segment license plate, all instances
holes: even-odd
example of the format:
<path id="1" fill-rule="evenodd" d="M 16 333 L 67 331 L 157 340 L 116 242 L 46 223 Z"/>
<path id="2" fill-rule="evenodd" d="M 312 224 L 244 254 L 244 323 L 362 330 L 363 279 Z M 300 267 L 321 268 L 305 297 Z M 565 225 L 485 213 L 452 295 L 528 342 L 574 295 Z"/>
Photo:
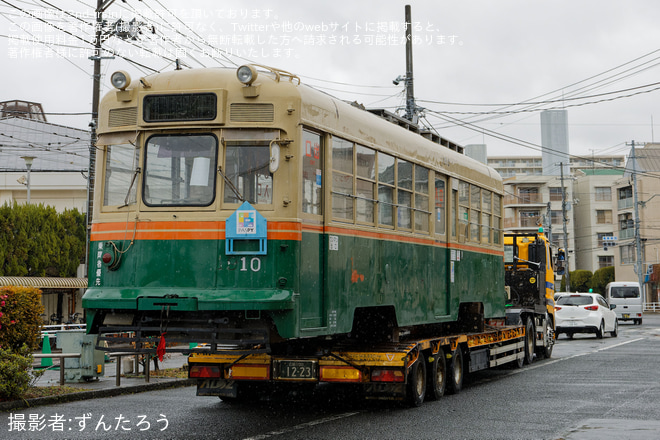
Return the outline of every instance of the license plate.
<path id="1" fill-rule="evenodd" d="M 295 361 L 281 360 L 275 362 L 276 368 L 276 379 L 293 379 L 314 380 L 318 379 L 318 362 L 313 360 Z"/>
<path id="2" fill-rule="evenodd" d="M 626 319 L 627 319 L 631 316 L 628 314 L 622 314 L 622 317 Z"/>

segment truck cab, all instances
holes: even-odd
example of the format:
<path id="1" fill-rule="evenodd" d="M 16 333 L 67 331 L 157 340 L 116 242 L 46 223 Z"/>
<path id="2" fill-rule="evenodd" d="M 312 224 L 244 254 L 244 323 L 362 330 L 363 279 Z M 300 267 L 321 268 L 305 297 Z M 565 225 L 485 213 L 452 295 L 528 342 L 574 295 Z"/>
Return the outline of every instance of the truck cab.
<path id="1" fill-rule="evenodd" d="M 555 338 L 554 331 L 555 326 L 554 293 L 555 273 L 559 274 L 563 273 L 563 268 L 555 270 L 550 243 L 541 228 L 537 233 L 507 233 L 504 237 L 504 251 L 505 281 L 509 302 L 509 314 L 513 317 L 519 316 L 523 323 L 527 320 L 533 322 L 535 336 L 534 341 L 537 357 L 550 357 Z"/>

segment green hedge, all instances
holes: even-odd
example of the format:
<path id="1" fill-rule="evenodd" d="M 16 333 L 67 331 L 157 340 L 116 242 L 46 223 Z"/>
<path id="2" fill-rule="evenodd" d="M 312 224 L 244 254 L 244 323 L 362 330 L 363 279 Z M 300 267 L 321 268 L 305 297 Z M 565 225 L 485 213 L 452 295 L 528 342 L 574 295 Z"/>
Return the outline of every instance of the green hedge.
<path id="1" fill-rule="evenodd" d="M 75 277 L 78 266 L 84 260 L 86 239 L 85 216 L 76 209 L 69 210 L 59 213 L 51 206 L 15 203 L 11 205 L 5 204 L 0 208 L 0 276 L 32 276 L 39 277 L 48 276 Z"/>

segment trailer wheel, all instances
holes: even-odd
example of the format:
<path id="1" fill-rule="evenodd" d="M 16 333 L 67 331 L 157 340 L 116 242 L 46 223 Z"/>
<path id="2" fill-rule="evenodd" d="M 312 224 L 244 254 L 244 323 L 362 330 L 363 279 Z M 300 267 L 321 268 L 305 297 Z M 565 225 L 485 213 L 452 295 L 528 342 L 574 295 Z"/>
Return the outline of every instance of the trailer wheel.
<path id="1" fill-rule="evenodd" d="M 527 318 L 525 326 L 525 364 L 531 364 L 534 358 L 535 344 L 535 330 L 533 320 L 532 318 Z"/>
<path id="2" fill-rule="evenodd" d="M 536 348 L 536 353 L 539 359 L 546 358 L 550 358 L 552 354 L 554 343 L 553 339 L 554 333 L 552 327 L 552 322 L 546 314 L 543 324 L 544 345 Z"/>
<path id="3" fill-rule="evenodd" d="M 447 394 L 456 394 L 461 391 L 464 377 L 464 371 L 463 356 L 460 347 L 458 347 L 451 353 L 451 357 L 447 365 L 447 379 L 446 390 Z"/>
<path id="4" fill-rule="evenodd" d="M 444 394 L 446 386 L 447 378 L 446 364 L 444 351 L 441 347 L 437 354 L 433 356 L 433 360 L 431 363 L 431 367 L 428 371 L 427 386 L 427 390 L 426 392 L 428 397 L 433 400 L 439 400 Z"/>
<path id="5" fill-rule="evenodd" d="M 426 370 L 426 360 L 422 352 L 419 357 L 411 367 L 408 377 L 408 380 L 406 394 L 407 400 L 410 406 L 417 407 L 421 406 L 425 397 L 427 384 L 426 379 L 427 375 Z"/>

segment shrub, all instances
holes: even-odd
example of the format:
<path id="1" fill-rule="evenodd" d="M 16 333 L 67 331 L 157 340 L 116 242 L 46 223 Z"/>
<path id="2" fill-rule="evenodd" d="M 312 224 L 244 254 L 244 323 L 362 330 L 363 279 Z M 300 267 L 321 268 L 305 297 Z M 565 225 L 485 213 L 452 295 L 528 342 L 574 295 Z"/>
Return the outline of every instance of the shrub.
<path id="1" fill-rule="evenodd" d="M 35 288 L 25 287 L 0 287 L 0 349 L 12 350 L 17 353 L 25 346 L 29 352 L 36 350 L 39 344 L 42 320 L 41 315 L 45 312 L 41 300 L 41 291 Z"/>
<path id="2" fill-rule="evenodd" d="M 605 289 L 607 284 L 615 280 L 615 268 L 612 266 L 599 269 L 595 271 L 591 283 L 591 285 L 594 291 L 603 295 L 605 294 Z"/>
<path id="3" fill-rule="evenodd" d="M 0 350 L 0 398 L 5 399 L 17 398 L 27 391 L 33 379 L 29 372 L 31 368 L 32 360 L 31 350 L 26 346 L 23 346 L 16 351 L 2 348 Z"/>
<path id="4" fill-rule="evenodd" d="M 591 271 L 585 270 L 577 270 L 570 272 L 570 283 L 571 291 L 576 292 L 589 292 L 589 288 L 591 287 L 591 283 L 592 275 Z"/>

